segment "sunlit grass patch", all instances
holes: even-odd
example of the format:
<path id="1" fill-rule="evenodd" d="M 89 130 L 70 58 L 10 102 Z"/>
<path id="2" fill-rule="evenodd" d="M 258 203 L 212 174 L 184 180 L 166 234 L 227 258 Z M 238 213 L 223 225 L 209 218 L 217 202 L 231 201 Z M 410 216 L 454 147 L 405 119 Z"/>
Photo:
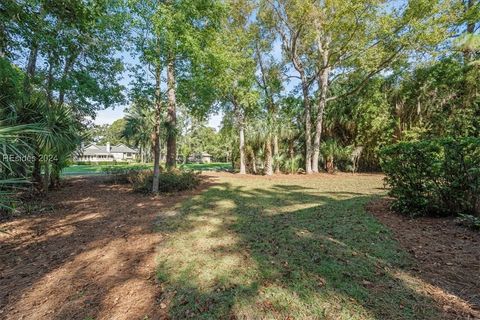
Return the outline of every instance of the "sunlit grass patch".
<path id="1" fill-rule="evenodd" d="M 219 182 L 199 195 L 185 201 L 177 210 L 178 215 L 160 218 L 159 231 L 165 233 L 167 238 L 159 250 L 158 278 L 172 295 L 169 305 L 169 313 L 174 318 L 224 319 L 228 318 L 251 319 L 408 319 L 435 319 L 436 310 L 429 298 L 394 276 L 390 271 L 409 264 L 406 256 L 397 245 L 386 228 L 362 208 L 366 203 L 383 192 L 381 176 L 367 176 L 308 179 L 247 179 L 233 177 L 221 177 Z"/>

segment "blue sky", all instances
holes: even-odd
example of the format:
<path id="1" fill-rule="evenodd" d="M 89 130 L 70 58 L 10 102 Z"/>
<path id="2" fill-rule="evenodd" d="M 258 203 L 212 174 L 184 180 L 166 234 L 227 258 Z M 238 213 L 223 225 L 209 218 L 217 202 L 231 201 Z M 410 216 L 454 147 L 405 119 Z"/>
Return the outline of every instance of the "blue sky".
<path id="1" fill-rule="evenodd" d="M 125 116 L 125 112 L 124 112 L 128 105 L 128 101 L 126 104 L 117 106 L 113 108 L 108 108 L 104 110 L 98 111 L 95 120 L 94 118 L 94 123 L 99 125 L 106 124 L 110 124 L 117 120 L 122 118 Z M 128 89 L 130 83 L 132 79 L 128 70 L 131 66 L 140 64 L 140 62 L 128 52 L 125 51 L 118 54 L 117 53 L 117 57 L 121 58 L 125 64 L 125 70 L 122 75 L 120 83 Z M 214 128 L 218 130 L 220 128 L 223 115 L 221 114 L 210 115 L 208 122 L 209 126 Z M 148 74 L 146 71 L 146 77 Z"/>

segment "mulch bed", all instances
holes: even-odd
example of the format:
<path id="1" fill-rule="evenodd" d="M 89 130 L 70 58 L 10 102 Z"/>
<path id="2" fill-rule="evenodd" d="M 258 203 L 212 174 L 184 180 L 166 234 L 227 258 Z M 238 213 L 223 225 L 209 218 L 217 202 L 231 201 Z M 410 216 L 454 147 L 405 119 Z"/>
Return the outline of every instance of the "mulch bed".
<path id="1" fill-rule="evenodd" d="M 424 291 L 436 301 L 448 318 L 455 319 L 480 319 L 480 233 L 458 225 L 453 218 L 433 218 L 423 217 L 414 219 L 394 213 L 390 208 L 391 199 L 383 198 L 374 201 L 367 205 L 367 210 L 375 216 L 392 231 L 395 237 L 401 245 L 412 257 L 412 264 L 409 273 L 427 283 Z"/>

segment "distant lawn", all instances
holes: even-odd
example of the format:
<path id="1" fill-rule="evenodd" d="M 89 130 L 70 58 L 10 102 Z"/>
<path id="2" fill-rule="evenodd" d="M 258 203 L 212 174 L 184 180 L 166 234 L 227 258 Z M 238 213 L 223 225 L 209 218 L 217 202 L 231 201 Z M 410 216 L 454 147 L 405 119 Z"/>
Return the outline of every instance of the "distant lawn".
<path id="1" fill-rule="evenodd" d="M 89 175 L 93 175 L 104 174 L 104 169 L 108 167 L 113 166 L 113 164 L 107 165 L 95 165 L 72 165 L 66 168 L 62 171 L 62 175 L 67 176 Z M 232 169 L 231 163 L 211 163 L 207 164 L 194 163 L 190 164 L 182 164 L 177 167 L 184 168 L 193 170 L 204 171 L 224 171 Z M 123 167 L 127 168 L 132 167 L 142 169 L 148 169 L 152 168 L 153 164 L 143 164 L 134 163 L 130 164 L 117 164 L 114 166 L 119 168 Z"/>
<path id="2" fill-rule="evenodd" d="M 170 315 L 174 319 L 380 319 L 439 319 L 433 302 L 422 293 L 422 282 L 404 271 L 409 262 L 404 253 L 384 226 L 364 210 L 364 205 L 379 194 L 383 194 L 381 176 L 324 175 L 313 177 L 300 176 L 280 178 L 224 176 L 202 193 L 185 201 L 159 220 L 157 228 L 166 238 L 158 253 L 158 277 L 166 289 L 164 296 Z"/>

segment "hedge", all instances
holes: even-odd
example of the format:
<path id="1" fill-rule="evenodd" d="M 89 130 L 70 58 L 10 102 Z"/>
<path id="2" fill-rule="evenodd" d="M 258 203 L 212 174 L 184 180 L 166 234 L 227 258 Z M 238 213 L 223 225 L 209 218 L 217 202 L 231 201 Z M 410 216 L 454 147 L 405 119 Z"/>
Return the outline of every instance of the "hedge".
<path id="1" fill-rule="evenodd" d="M 393 208 L 398 211 L 412 216 L 421 215 L 457 215 L 461 214 L 480 215 L 480 138 L 469 137 L 457 139 L 452 138 L 427 140 L 416 142 L 402 142 L 385 148 L 380 151 L 381 166 L 386 176 L 386 182 L 391 188 L 389 194 L 395 198 Z"/>

